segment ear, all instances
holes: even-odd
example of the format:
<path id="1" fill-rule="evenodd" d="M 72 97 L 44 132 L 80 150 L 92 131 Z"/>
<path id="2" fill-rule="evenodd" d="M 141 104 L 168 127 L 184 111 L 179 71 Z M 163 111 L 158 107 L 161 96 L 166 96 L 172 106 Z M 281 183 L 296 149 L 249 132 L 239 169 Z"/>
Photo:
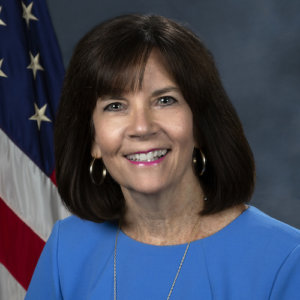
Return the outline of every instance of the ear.
<path id="1" fill-rule="evenodd" d="M 101 158 L 102 154 L 101 155 L 101 151 L 99 146 L 94 140 L 93 143 L 91 151 L 91 155 L 93 158 L 97 158 L 97 159 Z"/>

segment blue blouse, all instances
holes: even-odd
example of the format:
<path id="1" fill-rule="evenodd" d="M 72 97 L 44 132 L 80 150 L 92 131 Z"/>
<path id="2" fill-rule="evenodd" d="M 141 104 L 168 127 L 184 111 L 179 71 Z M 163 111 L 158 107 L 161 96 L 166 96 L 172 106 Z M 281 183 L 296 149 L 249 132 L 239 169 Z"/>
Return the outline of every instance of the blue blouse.
<path id="1" fill-rule="evenodd" d="M 170 299 L 200 299 L 257 300 L 264 299 L 289 300 L 300 299 L 300 231 L 268 216 L 256 208 L 251 206 L 223 229 L 209 237 L 192 242 L 189 249 Z M 57 222 L 40 258 L 25 299 L 29 300 L 68 299 L 72 300 L 113 299 L 113 270 L 114 248 L 117 226 L 108 222 L 98 224 L 72 216 L 64 220 Z M 133 240 L 121 231 L 118 238 L 117 261 L 117 300 L 147 300 L 166 299 L 181 261 L 186 245 L 164 246 L 157 246 L 146 244 Z"/>

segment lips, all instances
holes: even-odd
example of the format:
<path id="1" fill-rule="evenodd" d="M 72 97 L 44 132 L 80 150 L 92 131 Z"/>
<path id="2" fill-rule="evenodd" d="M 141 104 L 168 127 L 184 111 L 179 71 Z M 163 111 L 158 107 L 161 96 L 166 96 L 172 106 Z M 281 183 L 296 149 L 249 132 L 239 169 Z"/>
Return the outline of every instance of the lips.
<path id="1" fill-rule="evenodd" d="M 156 150 L 151 150 L 147 152 L 139 153 L 137 153 L 126 155 L 126 158 L 131 161 L 138 162 L 150 162 L 155 161 L 163 157 L 167 154 L 168 150 L 169 149 L 154 149 Z"/>

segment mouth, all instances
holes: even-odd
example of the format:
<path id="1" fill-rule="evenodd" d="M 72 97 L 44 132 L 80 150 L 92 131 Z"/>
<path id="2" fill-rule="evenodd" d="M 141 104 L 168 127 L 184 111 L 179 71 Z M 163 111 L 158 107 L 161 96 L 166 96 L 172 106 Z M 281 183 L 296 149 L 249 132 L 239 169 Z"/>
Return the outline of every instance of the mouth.
<path id="1" fill-rule="evenodd" d="M 143 153 L 137 153 L 126 155 L 125 157 L 129 160 L 133 162 L 142 162 L 140 163 L 147 162 L 153 162 L 166 156 L 169 151 L 168 149 L 154 149 L 156 150 L 151 150 L 147 152 Z"/>

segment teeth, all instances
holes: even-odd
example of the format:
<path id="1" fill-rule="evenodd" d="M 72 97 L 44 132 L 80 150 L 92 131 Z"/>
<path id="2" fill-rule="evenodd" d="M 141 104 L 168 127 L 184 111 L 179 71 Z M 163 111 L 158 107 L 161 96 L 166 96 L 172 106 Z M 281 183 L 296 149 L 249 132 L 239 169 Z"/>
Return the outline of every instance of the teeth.
<path id="1" fill-rule="evenodd" d="M 154 157 L 153 152 L 148 152 L 150 153 L 147 153 L 146 157 L 147 161 L 151 161 L 153 158 Z"/>
<path id="2" fill-rule="evenodd" d="M 161 157 L 166 155 L 167 151 L 167 149 L 162 149 L 164 150 L 158 150 L 152 151 L 147 153 L 133 154 L 127 156 L 126 155 L 127 159 L 134 161 L 149 162 L 156 160 Z"/>

